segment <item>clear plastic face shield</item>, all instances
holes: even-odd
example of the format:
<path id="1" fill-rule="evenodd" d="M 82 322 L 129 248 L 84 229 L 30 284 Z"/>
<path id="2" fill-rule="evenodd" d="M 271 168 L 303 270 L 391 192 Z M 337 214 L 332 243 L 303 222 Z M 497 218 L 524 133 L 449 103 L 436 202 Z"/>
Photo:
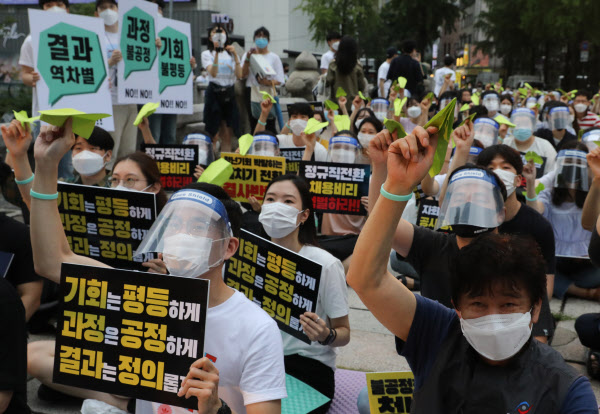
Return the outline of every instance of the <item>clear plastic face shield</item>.
<path id="1" fill-rule="evenodd" d="M 270 135 L 255 135 L 252 144 L 248 152 L 249 155 L 266 156 L 278 156 L 280 152 L 278 142 L 276 138 Z"/>
<path id="2" fill-rule="evenodd" d="M 535 108 L 538 102 L 537 98 L 533 97 L 531 97 L 527 99 L 526 104 L 526 108 L 531 109 Z"/>
<path id="3" fill-rule="evenodd" d="M 358 142 L 355 138 L 344 136 L 336 136 L 330 139 L 327 161 L 335 163 L 355 163 L 359 153 L 359 146 Z"/>
<path id="4" fill-rule="evenodd" d="M 549 117 L 549 125 L 551 129 L 556 130 L 563 130 L 567 128 L 570 124 L 570 113 L 568 107 L 555 107 L 550 110 L 548 115 Z"/>
<path id="5" fill-rule="evenodd" d="M 219 200 L 201 191 L 192 189 L 176 191 L 161 212 L 136 251 L 135 255 L 153 252 L 159 252 L 163 254 L 163 259 L 170 273 L 174 275 L 193 278 L 201 276 L 212 268 L 222 263 L 227 249 L 229 238 L 233 237 L 227 214 L 224 206 Z"/>
<path id="6" fill-rule="evenodd" d="M 599 144 L 595 143 L 600 141 L 600 129 L 594 129 L 596 130 L 592 130 L 585 132 L 582 136 L 582 142 L 588 147 L 589 151 L 591 151 L 596 148 L 597 148 Z"/>
<path id="7" fill-rule="evenodd" d="M 485 171 L 480 169 L 463 169 L 453 175 L 449 182 L 446 196 L 441 207 L 436 229 L 447 226 L 464 225 L 473 226 L 487 230 L 498 227 L 504 220 L 504 203 L 501 191 L 496 179 Z"/>
<path id="8" fill-rule="evenodd" d="M 492 119 L 488 118 L 479 118 L 474 121 L 474 138 L 480 141 L 486 148 L 490 146 L 498 143 L 499 128 L 499 124 Z"/>
<path id="9" fill-rule="evenodd" d="M 214 155 L 211 138 L 201 133 L 196 133 L 194 134 L 188 134 L 184 139 L 182 143 L 185 145 L 195 145 L 198 147 L 199 155 L 199 160 L 198 162 L 200 165 L 207 166 L 214 161 Z"/>
<path id="10" fill-rule="evenodd" d="M 385 99 L 379 98 L 371 100 L 371 108 L 378 119 L 383 122 L 384 118 L 388 117 L 387 116 L 388 111 L 389 107 L 389 101 Z"/>
<path id="11" fill-rule="evenodd" d="M 486 109 L 490 112 L 496 112 L 499 110 L 500 106 L 500 99 L 498 95 L 494 94 L 489 94 L 482 98 L 482 105 L 486 107 Z"/>
<path id="12" fill-rule="evenodd" d="M 583 150 L 560 150 L 557 156 L 555 171 L 554 188 L 563 188 L 584 191 L 589 191 L 589 185 L 590 181 L 588 173 L 586 154 Z"/>
<path id="13" fill-rule="evenodd" d="M 533 110 L 525 108 L 518 108 L 513 111 L 510 119 L 512 123 L 516 125 L 515 129 L 520 128 L 525 128 L 533 130 L 535 125 L 535 114 Z"/>
<path id="14" fill-rule="evenodd" d="M 478 147 L 472 147 L 474 146 L 470 147 L 469 154 L 467 158 L 467 162 L 466 163 L 476 164 L 476 162 L 478 155 L 484 150 Z"/>

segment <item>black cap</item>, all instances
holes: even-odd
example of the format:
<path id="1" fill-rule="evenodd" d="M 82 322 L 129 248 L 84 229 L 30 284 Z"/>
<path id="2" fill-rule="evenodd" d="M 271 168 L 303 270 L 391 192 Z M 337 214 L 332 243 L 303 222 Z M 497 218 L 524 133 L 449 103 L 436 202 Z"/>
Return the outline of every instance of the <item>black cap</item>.
<path id="1" fill-rule="evenodd" d="M 389 47 L 386 51 L 387 55 L 388 58 L 393 57 L 393 56 L 398 54 L 398 52 L 397 48 L 393 47 Z"/>
<path id="2" fill-rule="evenodd" d="M 59 1 L 65 4 L 66 7 L 69 8 L 69 0 L 39 0 L 39 2 L 38 3 L 40 8 L 43 9 L 44 4 L 51 2 L 55 2 L 53 1 L 59 2 Z"/>

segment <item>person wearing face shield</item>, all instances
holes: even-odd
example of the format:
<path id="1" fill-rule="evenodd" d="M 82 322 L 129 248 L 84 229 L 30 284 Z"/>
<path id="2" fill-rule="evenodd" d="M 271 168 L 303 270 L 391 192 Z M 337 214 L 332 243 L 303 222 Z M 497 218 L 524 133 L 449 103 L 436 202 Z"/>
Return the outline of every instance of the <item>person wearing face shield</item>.
<path id="1" fill-rule="evenodd" d="M 499 135 L 499 124 L 491 118 L 480 117 L 474 120 L 474 139 L 478 140 L 483 144 L 484 148 L 497 144 Z"/>
<path id="2" fill-rule="evenodd" d="M 347 345 L 350 340 L 350 330 L 347 291 L 343 266 L 338 259 L 324 249 L 320 248 L 316 233 L 316 225 L 309 185 L 305 179 L 297 175 L 287 174 L 276 178 L 267 186 L 259 219 L 264 229 L 263 236 L 275 243 L 321 265 L 321 280 L 315 312 L 306 312 L 299 317 L 302 328 L 312 342 L 308 344 L 297 339 L 282 331 L 286 373 L 304 382 L 329 398 L 334 399 L 335 387 L 336 348 Z M 327 414 L 330 402 L 310 412 L 312 414 Z"/>
<path id="3" fill-rule="evenodd" d="M 558 101 L 550 101 L 543 107 L 547 113 L 547 128 L 543 128 L 539 129 L 535 132 L 535 136 L 543 138 L 552 144 L 557 152 L 561 150 L 565 144 L 577 140 L 577 137 L 573 133 L 568 130 L 571 126 L 570 115 L 568 106 L 562 102 Z M 546 110 L 547 106 L 550 108 Z"/>
<path id="4" fill-rule="evenodd" d="M 162 211 L 135 253 L 161 252 L 167 270 L 160 272 L 182 277 L 204 278 L 210 280 L 208 312 L 206 318 L 207 337 L 205 343 L 205 352 L 216 357 L 216 363 L 205 357 L 195 361 L 179 394 L 190 393 L 198 397 L 198 412 L 280 414 L 280 400 L 286 397 L 285 378 L 281 336 L 274 320 L 240 293 L 227 286 L 222 277 L 224 262 L 235 254 L 239 243 L 235 235 L 239 233 L 241 211 L 238 205 L 229 198 L 224 190 L 214 185 L 196 183 L 175 193 Z M 49 128 L 43 131 L 35 145 L 36 167 L 37 175 L 33 182 L 32 205 L 32 232 L 34 263 L 39 274 L 56 282 L 60 280 L 61 262 L 107 267 L 101 262 L 74 254 L 69 247 L 62 226 L 56 200 L 42 195 L 56 194 L 56 166 L 60 158 L 74 143 L 71 127 L 73 119 L 68 119 L 63 129 Z M 54 341 L 37 341 L 29 344 L 29 372 L 44 384 L 57 391 L 81 398 L 93 398 L 111 406 L 131 413 L 154 414 L 162 413 L 157 404 L 139 400 L 137 409 L 134 399 L 52 383 L 54 352 Z M 188 412 L 177 407 L 169 407 L 169 412 Z M 169 284 L 169 276 L 165 276 L 165 286 Z M 235 332 L 235 340 L 231 340 L 231 332 Z M 207 389 L 213 389 L 212 393 L 202 393 Z M 60 246 L 49 250 L 48 246 Z"/>
<path id="5" fill-rule="evenodd" d="M 342 36 L 337 32 L 334 31 L 327 34 L 326 40 L 329 50 L 323 54 L 321 58 L 320 65 L 321 74 L 327 73 L 330 64 L 334 59 L 339 46 Z"/>
<path id="6" fill-rule="evenodd" d="M 214 149 L 210 136 L 205 133 L 194 133 L 186 135 L 182 143 L 183 145 L 196 145 L 198 152 L 198 160 L 199 164 L 195 167 L 194 176 L 197 180 L 207 167 L 215 160 Z"/>
<path id="7" fill-rule="evenodd" d="M 248 155 L 266 156 L 273 157 L 280 155 L 279 147 L 279 143 L 276 136 L 270 134 L 264 133 L 254 135 L 253 141 L 251 146 L 248 152 Z"/>
<path id="8" fill-rule="evenodd" d="M 524 175 L 527 180 L 527 203 L 543 215 L 551 224 L 554 230 L 557 261 L 554 288 L 554 296 L 561 300 L 566 293 L 583 298 L 596 301 L 600 299 L 600 271 L 591 264 L 588 257 L 588 248 L 592 234 L 582 226 L 582 209 L 590 187 L 590 179 L 586 157 L 588 150 L 584 143 L 572 142 L 564 147 L 557 156 L 553 187 L 545 189 L 537 195 L 535 189 L 535 184 L 529 182 L 534 182 L 532 164 L 527 164 L 524 169 Z"/>
<path id="9" fill-rule="evenodd" d="M 583 143 L 587 146 L 588 150 L 591 151 L 598 147 L 597 141 L 598 143 L 600 140 L 600 127 L 591 128 L 582 134 L 581 141 Z"/>
<path id="10" fill-rule="evenodd" d="M 573 106 L 575 113 L 574 127 L 576 132 L 580 130 L 586 130 L 593 127 L 600 127 L 600 116 L 590 111 L 590 109 L 592 94 L 586 90 L 579 90 L 575 93 L 575 97 L 573 101 Z"/>
<path id="11" fill-rule="evenodd" d="M 516 125 L 513 130 L 513 135 L 504 139 L 503 144 L 515 149 L 519 151 L 524 156 L 528 151 L 533 151 L 542 157 L 543 163 L 540 165 L 536 165 L 537 174 L 537 178 L 541 178 L 544 175 L 554 170 L 556 151 L 551 143 L 542 138 L 536 137 L 533 133 L 535 125 L 535 112 L 527 108 L 518 108 L 512 111 L 511 122 Z"/>
<path id="12" fill-rule="evenodd" d="M 207 132 L 213 137 L 217 135 L 221 138 L 221 152 L 232 152 L 231 137 L 239 135 L 239 117 L 235 95 L 234 87 L 236 80 L 242 77 L 242 70 L 236 50 L 229 42 L 227 30 L 220 23 L 212 25 L 208 30 L 208 49 L 202 52 L 201 57 L 202 67 L 207 70 L 209 83 L 205 93 L 204 118 Z"/>
<path id="13" fill-rule="evenodd" d="M 500 98 L 497 92 L 488 90 L 481 94 L 481 102 L 483 106 L 485 106 L 488 111 L 488 115 L 490 118 L 494 118 L 500 109 Z"/>
<path id="14" fill-rule="evenodd" d="M 506 193 L 502 182 L 489 170 L 470 167 L 456 170 L 451 178 L 452 194 L 445 214 L 449 220 L 470 223 L 486 233 L 467 241 L 456 238 L 452 263 L 436 263 L 429 266 L 452 269 L 445 276 L 454 309 L 449 309 L 441 304 L 411 292 L 387 270 L 387 257 L 391 248 L 431 262 L 446 243 L 436 237 L 425 244 L 419 244 L 419 230 L 400 219 L 409 194 L 431 168 L 438 139 L 435 127 L 426 131 L 419 126 L 413 133 L 390 144 L 387 160 L 387 176 L 380 190 L 381 194 L 360 235 L 355 250 L 362 260 L 352 262 L 347 277 L 348 283 L 379 321 L 398 338 L 399 351 L 408 361 L 415 376 L 415 392 L 411 407 L 411 413 L 509 412 L 525 412 L 535 406 L 535 412 L 570 413 L 575 406 L 581 412 L 592 414 L 599 409 L 588 379 L 576 373 L 556 351 L 532 338 L 532 324 L 538 321 L 542 299 L 545 293 L 545 268 L 543 258 L 535 244 L 528 239 L 489 231 L 489 227 L 498 224 L 504 218 L 498 207 Z M 454 132 L 461 136 L 468 135 L 467 126 Z"/>

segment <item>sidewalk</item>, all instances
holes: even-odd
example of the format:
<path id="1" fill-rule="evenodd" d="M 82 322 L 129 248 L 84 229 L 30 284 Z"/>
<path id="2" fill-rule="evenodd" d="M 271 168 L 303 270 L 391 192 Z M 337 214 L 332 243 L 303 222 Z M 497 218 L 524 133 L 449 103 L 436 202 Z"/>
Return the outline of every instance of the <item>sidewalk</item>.
<path id="1" fill-rule="evenodd" d="M 398 356 L 395 350 L 394 337 L 373 316 L 366 308 L 352 289 L 348 288 L 350 309 L 351 341 L 347 346 L 340 348 L 337 360 L 337 366 L 341 368 L 360 371 L 401 371 L 410 370 L 405 358 Z M 575 318 L 583 313 L 600 312 L 600 305 L 593 302 L 570 298 L 566 302 L 561 312 L 561 301 L 554 299 L 550 302 L 553 314 L 561 313 L 562 317 L 557 326 L 552 346 L 562 354 L 566 361 L 579 372 L 585 375 L 586 350 L 579 341 L 574 329 Z M 28 385 L 28 401 L 30 406 L 35 413 L 52 414 L 79 414 L 80 405 L 48 403 L 37 399 L 37 390 L 39 383 L 36 379 L 30 378 Z M 600 401 L 600 382 L 592 380 L 592 385 L 598 401 Z M 52 339 L 48 336 L 32 335 L 29 341 L 35 341 L 43 339 Z"/>

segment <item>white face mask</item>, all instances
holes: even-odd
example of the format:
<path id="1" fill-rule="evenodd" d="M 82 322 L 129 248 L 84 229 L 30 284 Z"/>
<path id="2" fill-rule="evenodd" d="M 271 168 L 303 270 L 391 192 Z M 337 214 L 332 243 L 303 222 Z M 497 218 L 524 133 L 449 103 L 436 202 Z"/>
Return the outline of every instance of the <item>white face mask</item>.
<path id="1" fill-rule="evenodd" d="M 488 315 L 478 318 L 465 320 L 461 318 L 460 321 L 462 332 L 468 342 L 479 354 L 488 359 L 495 361 L 503 361 L 515 355 L 531 337 L 531 312 L 526 313 L 498 314 Z"/>
<path id="2" fill-rule="evenodd" d="M 56 13 L 61 14 L 59 13 L 66 14 L 67 12 L 68 11 L 64 8 L 58 6 L 54 6 L 49 9 L 45 10 L 52 13 Z"/>
<path id="3" fill-rule="evenodd" d="M 107 26 L 111 26 L 118 22 L 118 12 L 115 11 L 111 9 L 106 9 L 99 13 L 99 15 L 103 20 L 105 25 Z"/>
<path id="4" fill-rule="evenodd" d="M 306 128 L 307 124 L 307 120 L 299 119 L 294 119 L 289 122 L 290 129 L 291 129 L 293 134 L 297 136 L 299 136 Z"/>
<path id="5" fill-rule="evenodd" d="M 587 105 L 582 103 L 579 103 L 574 105 L 574 108 L 577 113 L 584 113 L 586 112 L 588 107 Z"/>
<path id="6" fill-rule="evenodd" d="M 91 176 L 97 173 L 102 170 L 106 164 L 104 157 L 98 154 L 87 150 L 85 150 L 72 157 L 72 163 L 74 168 L 80 175 L 85 176 Z"/>
<path id="7" fill-rule="evenodd" d="M 220 47 L 224 47 L 227 38 L 225 33 L 215 33 L 212 37 L 212 41 L 217 43 L 219 46 Z"/>
<path id="8" fill-rule="evenodd" d="M 504 104 L 503 103 L 500 107 L 500 110 L 502 114 L 507 115 L 512 111 L 512 105 Z"/>
<path id="9" fill-rule="evenodd" d="M 273 203 L 263 204 L 259 217 L 259 221 L 262 225 L 268 235 L 272 238 L 279 239 L 285 237 L 294 231 L 299 225 L 297 222 L 297 218 L 301 211 L 294 207 L 280 202 Z"/>
<path id="10" fill-rule="evenodd" d="M 194 278 L 202 275 L 210 270 L 209 259 L 212 247 L 214 241 L 210 238 L 205 237 L 193 236 L 183 233 L 180 233 L 164 238 L 163 257 L 164 261 L 170 274 L 183 277 Z"/>
<path id="11" fill-rule="evenodd" d="M 494 169 L 493 172 L 501 179 L 505 186 L 507 193 L 507 197 L 511 195 L 515 190 L 514 179 L 515 181 L 516 174 L 512 172 L 506 170 L 500 169 Z"/>
<path id="12" fill-rule="evenodd" d="M 339 43 L 341 42 L 338 41 L 333 43 L 332 42 L 332 46 L 331 44 L 333 50 L 336 51 L 337 51 L 339 47 Z"/>
<path id="13" fill-rule="evenodd" d="M 419 106 L 412 106 L 407 109 L 407 114 L 409 117 L 410 118 L 416 118 L 420 116 L 422 112 L 421 107 Z"/>
<path id="14" fill-rule="evenodd" d="M 363 148 L 368 148 L 371 140 L 375 137 L 375 134 L 368 134 L 359 132 L 357 136 L 359 141 L 359 142 Z"/>

